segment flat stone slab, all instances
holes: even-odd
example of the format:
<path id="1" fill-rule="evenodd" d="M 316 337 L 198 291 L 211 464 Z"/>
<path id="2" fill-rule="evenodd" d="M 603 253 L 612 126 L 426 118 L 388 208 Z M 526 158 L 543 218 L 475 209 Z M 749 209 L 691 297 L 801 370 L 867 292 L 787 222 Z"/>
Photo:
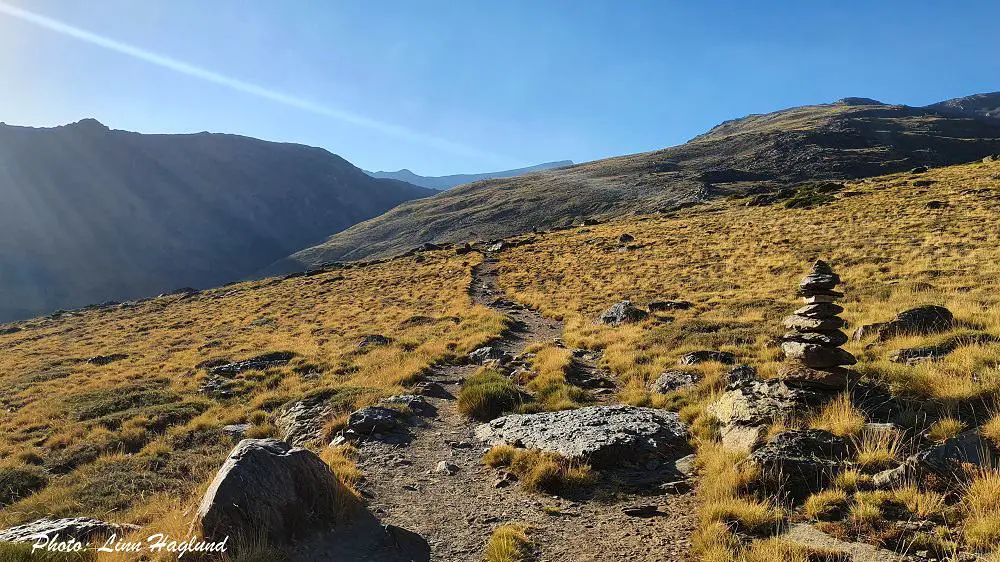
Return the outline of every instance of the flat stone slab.
<path id="1" fill-rule="evenodd" d="M 74 539 L 87 544 L 90 540 L 117 534 L 120 538 L 123 534 L 140 529 L 135 525 L 109 523 L 95 519 L 83 517 L 56 519 L 46 518 L 0 531 L 0 542 L 33 542 L 40 538 L 59 536 L 60 540 Z"/>
<path id="2" fill-rule="evenodd" d="M 557 453 L 571 459 L 585 460 L 596 466 L 608 467 L 654 455 L 680 457 L 690 452 L 687 426 L 680 421 L 676 413 L 657 409 L 618 405 L 594 406 L 571 410 L 533 414 L 518 414 L 505 416 L 477 427 L 475 432 L 477 438 L 491 445 L 505 444 Z"/>

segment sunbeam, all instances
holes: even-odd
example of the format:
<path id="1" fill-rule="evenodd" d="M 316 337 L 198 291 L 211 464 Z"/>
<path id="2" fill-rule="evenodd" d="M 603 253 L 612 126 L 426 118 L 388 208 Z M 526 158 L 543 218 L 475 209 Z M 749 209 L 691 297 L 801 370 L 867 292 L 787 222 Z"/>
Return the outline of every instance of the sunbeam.
<path id="1" fill-rule="evenodd" d="M 437 137 L 416 132 L 406 128 L 369 118 L 358 114 L 328 106 L 225 75 L 109 38 L 40 14 L 23 9 L 0 1 L 0 13 L 54 32 L 70 37 L 167 69 L 229 88 L 236 91 L 368 129 L 458 155 L 490 159 L 498 162 L 511 163 L 514 159 Z"/>

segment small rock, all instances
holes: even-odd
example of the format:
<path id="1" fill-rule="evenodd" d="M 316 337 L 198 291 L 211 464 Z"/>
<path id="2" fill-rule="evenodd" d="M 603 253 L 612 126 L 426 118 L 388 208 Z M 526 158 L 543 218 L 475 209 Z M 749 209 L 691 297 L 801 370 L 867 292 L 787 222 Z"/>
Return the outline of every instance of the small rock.
<path id="1" fill-rule="evenodd" d="M 632 517 L 651 517 L 659 515 L 666 515 L 659 511 L 659 507 L 655 505 L 645 505 L 643 506 L 638 506 L 622 508 L 622 512 L 626 515 Z"/>
<path id="2" fill-rule="evenodd" d="M 227 435 L 235 439 L 241 439 L 250 427 L 250 424 L 244 423 L 239 424 L 231 424 L 222 427 L 222 432 Z"/>
<path id="3" fill-rule="evenodd" d="M 632 235 L 625 233 L 624 233 L 619 236 L 618 241 L 620 243 L 624 244 L 633 242 L 635 239 Z"/>
<path id="4" fill-rule="evenodd" d="M 652 392 L 666 393 L 693 386 L 703 377 L 699 372 L 690 372 L 675 370 L 670 370 L 663 373 L 652 383 L 651 388 Z"/>
<path id="5" fill-rule="evenodd" d="M 861 326 L 854 332 L 853 339 L 860 340 L 874 335 L 877 341 L 883 341 L 890 338 L 902 335 L 925 335 L 945 331 L 954 326 L 954 315 L 945 307 L 929 305 L 907 310 L 899 314 L 892 320 L 888 322 Z"/>
<path id="6" fill-rule="evenodd" d="M 455 474 L 459 471 L 459 467 L 455 464 L 451 462 L 443 460 L 436 464 L 435 472 L 445 474 L 450 476 Z"/>
<path id="7" fill-rule="evenodd" d="M 96 356 L 89 358 L 86 362 L 93 365 L 101 366 L 109 364 L 113 362 L 122 360 L 127 358 L 128 354 L 118 353 L 113 354 Z"/>
<path id="8" fill-rule="evenodd" d="M 405 407 L 415 414 L 427 416 L 435 414 L 435 408 L 430 404 L 421 395 L 397 395 L 382 399 L 380 402 L 381 405 L 390 406 Z"/>
<path id="9" fill-rule="evenodd" d="M 366 335 L 361 339 L 357 345 L 357 349 L 363 349 L 367 347 L 390 345 L 392 339 L 380 334 L 369 334 L 371 335 Z"/>
<path id="10" fill-rule="evenodd" d="M 629 323 L 641 322 L 649 316 L 647 312 L 637 308 L 628 300 L 624 300 L 612 306 L 600 316 L 601 323 L 616 326 Z"/>
<path id="11" fill-rule="evenodd" d="M 740 365 L 730 370 L 725 376 L 726 388 L 729 390 L 745 385 L 745 384 L 760 380 L 757 376 L 757 372 L 754 367 L 747 365 Z"/>
<path id="12" fill-rule="evenodd" d="M 919 166 L 912 168 L 910 171 L 911 174 L 919 174 L 924 173 L 928 171 L 928 167 L 926 166 Z"/>
<path id="13" fill-rule="evenodd" d="M 250 370 L 264 370 L 268 368 L 285 365 L 296 355 L 292 352 L 272 352 L 241 361 L 229 363 L 213 367 L 209 369 L 210 374 L 222 376 L 232 376 Z"/>
<path id="14" fill-rule="evenodd" d="M 504 488 L 509 486 L 517 481 L 517 477 L 512 473 L 505 471 L 500 471 L 497 478 L 494 480 L 493 485 L 494 488 Z"/>
<path id="15" fill-rule="evenodd" d="M 513 358 L 510 354 L 497 347 L 489 346 L 485 346 L 475 350 L 468 355 L 469 361 L 474 364 L 484 364 L 491 361 L 496 361 L 502 364 L 508 363 Z"/>

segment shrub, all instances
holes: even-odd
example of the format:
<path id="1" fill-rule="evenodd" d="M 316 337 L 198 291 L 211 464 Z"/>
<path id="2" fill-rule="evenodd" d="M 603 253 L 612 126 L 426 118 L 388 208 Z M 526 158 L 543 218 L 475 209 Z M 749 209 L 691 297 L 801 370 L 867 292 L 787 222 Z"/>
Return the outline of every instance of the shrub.
<path id="1" fill-rule="evenodd" d="M 525 562 L 531 559 L 531 551 L 530 542 L 527 537 L 525 526 L 508 524 L 499 526 L 495 528 L 487 544 L 483 557 L 489 562 Z"/>
<path id="2" fill-rule="evenodd" d="M 562 493 L 592 484 L 593 478 L 589 465 L 574 463 L 558 454 L 540 451 L 535 449 L 525 449 L 515 448 L 508 445 L 499 445 L 488 451 L 484 456 L 484 463 L 492 467 L 506 467 L 519 478 L 522 488 L 529 492 Z"/>
<path id="3" fill-rule="evenodd" d="M 716 522 L 720 522 L 732 526 L 736 531 L 760 536 L 771 534 L 777 531 L 784 518 L 784 514 L 781 510 L 766 502 L 742 498 L 730 498 L 725 500 L 715 501 L 705 505 L 701 513 L 703 524 Z"/>
<path id="4" fill-rule="evenodd" d="M 489 421 L 506 412 L 512 411 L 523 401 L 521 393 L 517 387 L 502 374 L 497 371 L 489 369 L 484 369 L 466 379 L 457 400 L 457 407 L 462 414 L 481 421 Z"/>
<path id="5" fill-rule="evenodd" d="M 930 427 L 927 433 L 928 439 L 939 442 L 944 441 L 961 433 L 966 427 L 964 423 L 959 420 L 952 417 L 946 417 L 938 420 Z"/>
<path id="6" fill-rule="evenodd" d="M 839 436 L 855 436 L 862 430 L 866 421 L 864 416 L 858 409 L 854 407 L 849 393 L 842 393 L 824 407 L 822 411 L 810 422 L 812 428 L 825 430 Z"/>
<path id="7" fill-rule="evenodd" d="M 808 497 L 804 504 L 804 509 L 806 514 L 813 519 L 820 520 L 836 520 L 841 518 L 845 514 L 847 507 L 847 495 L 845 491 L 837 489 L 831 489 L 815 493 Z"/>
<path id="8" fill-rule="evenodd" d="M 860 439 L 855 441 L 857 447 L 856 462 L 863 471 L 871 472 L 890 468 L 896 464 L 902 451 L 902 437 L 899 432 L 888 430 L 866 431 Z"/>

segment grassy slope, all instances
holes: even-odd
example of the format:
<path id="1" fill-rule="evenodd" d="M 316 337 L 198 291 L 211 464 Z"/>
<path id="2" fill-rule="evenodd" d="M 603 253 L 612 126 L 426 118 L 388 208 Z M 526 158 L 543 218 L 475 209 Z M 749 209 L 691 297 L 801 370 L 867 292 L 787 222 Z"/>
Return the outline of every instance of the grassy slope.
<path id="1" fill-rule="evenodd" d="M 463 242 L 472 239 L 489 239 L 527 232 L 533 228 L 565 225 L 581 217 L 622 217 L 637 212 L 649 213 L 719 196 L 811 180 L 857 178 L 905 170 L 921 164 L 937 166 L 970 161 L 1000 150 L 1000 123 L 944 115 L 931 110 L 901 106 L 829 104 L 801 107 L 727 122 L 685 144 L 658 151 L 606 159 L 547 172 L 508 179 L 477 182 L 422 200 L 408 203 L 329 238 L 325 243 L 295 253 L 283 266 L 293 268 L 330 261 L 392 255 L 427 241 Z"/>
<path id="2" fill-rule="evenodd" d="M 1000 218 L 1000 163 L 978 163 L 932 170 L 921 175 L 897 174 L 848 185 L 846 197 L 810 210 L 742 206 L 742 201 L 729 201 L 667 217 L 612 222 L 593 227 L 542 235 L 536 243 L 517 247 L 503 254 L 501 282 L 510 294 L 568 322 L 566 341 L 570 345 L 605 349 L 605 361 L 624 384 L 623 401 L 679 408 L 702 439 L 700 452 L 707 476 L 701 487 L 703 530 L 695 545 L 705 560 L 725 560 L 738 555 L 761 556 L 761 552 L 740 552 L 722 521 L 765 529 L 783 514 L 753 492 L 754 472 L 736 467 L 740 459 L 714 446 L 714 429 L 702 409 L 720 389 L 720 365 L 705 365 L 706 380 L 693 392 L 665 396 L 648 392 L 645 384 L 691 349 L 722 349 L 735 352 L 744 362 L 758 366 L 765 376 L 772 375 L 782 357 L 775 340 L 783 331 L 779 321 L 799 305 L 793 290 L 813 259 L 829 259 L 845 282 L 844 316 L 851 326 L 890 319 L 897 312 L 922 304 L 945 304 L 965 326 L 949 334 L 894 339 L 883 343 L 853 342 L 846 347 L 860 358 L 859 370 L 872 380 L 886 383 L 898 396 L 909 397 L 926 418 L 915 430 L 947 435 L 956 428 L 955 415 L 969 428 L 989 420 L 989 412 L 967 408 L 976 398 L 995 399 L 1000 393 L 1000 346 L 965 346 L 940 361 L 909 368 L 887 361 L 894 349 L 935 343 L 950 336 L 979 331 L 1000 337 L 1000 300 L 995 281 L 1000 271 L 1000 233 L 989 227 Z M 697 304 L 692 310 L 669 313 L 669 322 L 650 322 L 620 328 L 598 327 L 592 320 L 609 304 L 627 297 L 641 303 L 660 298 L 682 298 Z M 993 511 L 982 514 L 953 509 L 944 536 L 985 551 L 1000 543 L 1000 520 Z M 849 531 L 873 541 L 884 528 L 873 497 L 849 495 L 859 519 Z M 830 410 L 811 423 L 856 431 L 856 413 Z M 644 247 L 626 252 L 619 249 L 618 236 L 627 231 Z M 885 447 L 873 442 L 867 451 L 870 458 L 885 456 Z M 928 201 L 947 201 L 945 209 L 927 209 Z M 788 427 L 808 425 L 811 420 L 786 420 Z M 935 505 L 939 497 L 920 497 L 921 505 Z M 864 510 L 874 510 L 874 520 L 861 521 Z M 912 489 L 897 492 L 912 502 Z M 774 548 L 773 542 L 759 543 L 758 549 Z M 917 518 L 941 517 L 940 511 Z M 915 180 L 932 184 L 914 187 Z"/>
<path id="3" fill-rule="evenodd" d="M 502 318 L 488 309 L 473 306 L 468 296 L 469 268 L 479 257 L 426 253 L 421 264 L 410 258 L 388 264 L 339 270 L 310 277 L 245 283 L 213 290 L 189 298 L 165 297 L 147 301 L 134 308 L 84 311 L 55 319 L 38 319 L 20 323 L 21 332 L 0 336 L 0 406 L 6 413 L 0 420 L 0 471 L 43 469 L 48 475 L 47 486 L 10 505 L 0 504 L 0 528 L 39 517 L 78 514 L 169 529 L 186 525 L 198 496 L 234 443 L 219 431 L 224 424 L 252 422 L 248 436 L 272 436 L 271 413 L 283 403 L 323 389 L 337 391 L 343 413 L 398 391 L 430 364 L 465 353 L 501 332 Z M 196 392 L 207 373 L 195 365 L 210 358 L 240 359 L 279 349 L 300 354 L 286 367 L 247 372 L 235 377 L 243 391 L 231 400 L 214 400 Z M 392 344 L 361 353 L 355 347 L 363 335 L 380 332 L 393 338 Z M 129 358 L 102 366 L 87 364 L 85 358 L 112 353 L 127 353 Z M 332 429 L 340 420 L 329 420 Z"/>

